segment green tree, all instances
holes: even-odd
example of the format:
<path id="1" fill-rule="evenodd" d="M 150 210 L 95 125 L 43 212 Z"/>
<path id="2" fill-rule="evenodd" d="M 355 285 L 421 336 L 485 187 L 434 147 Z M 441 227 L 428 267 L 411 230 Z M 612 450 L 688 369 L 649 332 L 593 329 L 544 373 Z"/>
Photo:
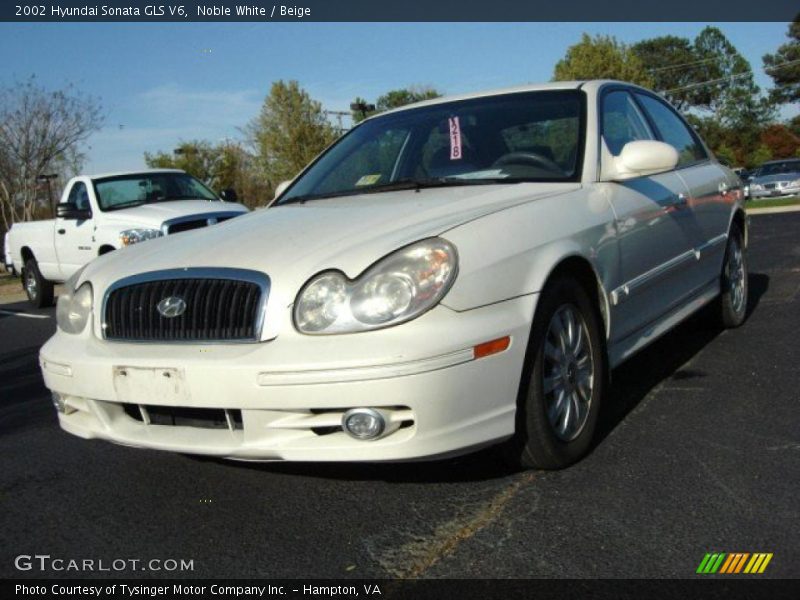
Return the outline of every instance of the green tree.
<path id="1" fill-rule="evenodd" d="M 312 99 L 307 92 L 300 87 L 297 81 L 278 81 L 273 83 L 259 114 L 245 128 L 245 132 L 256 151 L 257 164 L 269 186 L 273 189 L 282 181 L 294 178 L 299 172 L 336 138 L 335 128 L 329 123 L 320 103 Z"/>
<path id="2" fill-rule="evenodd" d="M 755 83 L 752 70 L 749 63 L 718 28 L 708 26 L 698 35 L 694 42 L 695 51 L 703 62 L 698 74 L 703 78 L 695 84 L 696 88 L 704 88 L 709 95 L 710 102 L 707 107 L 722 124 L 731 127 L 739 127 L 758 128 L 774 118 L 774 112 L 771 105 L 764 99 L 760 97 L 760 89 Z"/>
<path id="3" fill-rule="evenodd" d="M 754 166 L 760 165 L 764 162 L 771 160 L 773 157 L 771 152 L 769 148 L 763 144 L 758 146 L 757 146 L 751 157 L 751 164 Z"/>
<path id="4" fill-rule="evenodd" d="M 732 148 L 725 144 L 721 144 L 716 150 L 715 153 L 718 158 L 729 166 L 738 166 L 738 161 L 736 155 Z"/>
<path id="5" fill-rule="evenodd" d="M 173 168 L 183 170 L 197 178 L 216 190 L 220 189 L 216 181 L 217 173 L 217 164 L 220 154 L 219 149 L 206 141 L 200 140 L 193 140 L 180 143 L 178 147 L 171 153 L 161 151 L 154 154 L 145 153 L 144 158 L 146 165 L 151 168 Z"/>
<path id="6" fill-rule="evenodd" d="M 678 110 L 686 111 L 694 107 L 709 107 L 711 103 L 711 92 L 706 88 L 693 85 L 704 80 L 704 65 L 706 61 L 700 57 L 690 39 L 674 36 L 663 36 L 642 41 L 631 46 L 631 50 L 640 60 L 653 79 L 653 89 L 663 94 Z"/>
<path id="7" fill-rule="evenodd" d="M 431 86 L 422 86 L 414 85 L 409 87 L 389 91 L 378 98 L 375 104 L 375 110 L 366 112 L 352 110 L 352 116 L 353 122 L 357 123 L 374 114 L 425 100 L 432 99 L 442 96 L 441 92 Z M 359 105 L 368 105 L 368 101 L 358 96 L 353 103 Z"/>
<path id="8" fill-rule="evenodd" d="M 272 198 L 271 189 L 257 167 L 255 157 L 235 142 L 225 142 L 215 145 L 203 140 L 194 140 L 182 143 L 172 153 L 160 152 L 153 154 L 145 153 L 145 162 L 149 168 L 174 168 L 181 169 L 201 180 L 218 193 L 232 188 L 238 194 L 238 201 L 252 208 L 263 205 Z"/>
<path id="9" fill-rule="evenodd" d="M 641 59 L 629 46 L 617 41 L 614 37 L 599 35 L 592 37 L 584 33 L 580 42 L 568 48 L 565 57 L 558 61 L 555 67 L 553 81 L 597 79 L 616 79 L 648 87 L 653 87 L 655 80 L 643 63 Z"/>
<path id="10" fill-rule="evenodd" d="M 766 73 L 772 78 L 775 86 L 770 92 L 770 98 L 776 103 L 787 103 L 800 101 L 800 13 L 790 25 L 787 34 L 789 41 L 779 47 L 774 54 L 768 54 L 763 57 L 763 61 Z"/>

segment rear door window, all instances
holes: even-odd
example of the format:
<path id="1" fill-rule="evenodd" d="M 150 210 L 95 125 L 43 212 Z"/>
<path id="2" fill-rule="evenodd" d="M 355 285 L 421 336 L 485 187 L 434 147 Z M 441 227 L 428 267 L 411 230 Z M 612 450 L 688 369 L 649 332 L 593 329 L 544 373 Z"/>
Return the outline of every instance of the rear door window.
<path id="1" fill-rule="evenodd" d="M 671 145 L 679 152 L 678 166 L 684 166 L 705 160 L 707 155 L 703 147 L 675 111 L 662 101 L 645 94 L 637 94 L 638 99 L 658 131 L 662 141 Z"/>

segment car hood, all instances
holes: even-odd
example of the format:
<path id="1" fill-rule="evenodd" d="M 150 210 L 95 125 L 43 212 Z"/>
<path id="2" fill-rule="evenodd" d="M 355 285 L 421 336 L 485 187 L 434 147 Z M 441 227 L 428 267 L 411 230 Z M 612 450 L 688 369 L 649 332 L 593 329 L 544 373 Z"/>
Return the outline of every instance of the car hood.
<path id="1" fill-rule="evenodd" d="M 201 200 L 178 200 L 157 203 L 153 203 L 111 211 L 104 212 L 104 220 L 106 224 L 137 227 L 160 228 L 163 222 L 174 218 L 220 212 L 247 212 L 247 208 L 237 203 Z"/>
<path id="2" fill-rule="evenodd" d="M 221 224 L 141 243 L 103 256 L 91 263 L 81 280 L 91 280 L 97 291 L 124 277 L 156 270 L 197 267 L 232 267 L 265 272 L 271 279 L 270 305 L 287 305 L 292 303 L 297 292 L 309 277 L 325 269 L 338 269 L 353 279 L 375 261 L 398 248 L 426 237 L 439 235 L 456 226 L 494 212 L 524 203 L 578 189 L 580 184 L 521 183 L 506 185 L 487 185 L 376 193 L 317 200 L 256 211 Z"/>
<path id="3" fill-rule="evenodd" d="M 771 175 L 755 177 L 750 183 L 761 184 L 778 182 L 783 181 L 792 181 L 800 178 L 800 172 L 788 172 Z"/>

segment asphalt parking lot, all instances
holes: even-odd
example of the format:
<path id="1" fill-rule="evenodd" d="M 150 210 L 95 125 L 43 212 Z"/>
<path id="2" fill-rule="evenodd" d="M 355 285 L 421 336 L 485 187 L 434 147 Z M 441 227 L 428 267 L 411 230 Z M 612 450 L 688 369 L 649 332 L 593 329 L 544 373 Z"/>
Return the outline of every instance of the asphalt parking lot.
<path id="1" fill-rule="evenodd" d="M 752 217 L 750 247 L 750 317 L 742 328 L 722 333 L 704 328 L 702 314 L 681 326 L 614 372 L 610 401 L 605 407 L 600 438 L 589 458 L 563 472 L 508 472 L 491 451 L 438 463 L 374 465 L 262 464 L 226 462 L 122 447 L 75 438 L 60 430 L 37 364 L 38 349 L 55 328 L 54 310 L 30 311 L 21 303 L 0 306 L 0 513 L 0 577 L 87 577 L 92 573 L 18 571 L 13 559 L 20 554 L 45 554 L 66 559 L 193 559 L 193 572 L 105 572 L 98 576 L 282 577 L 576 577 L 692 577 L 706 551 L 775 553 L 763 577 L 800 578 L 800 541 L 798 537 L 800 477 L 800 380 L 798 330 L 800 323 L 800 213 Z"/>

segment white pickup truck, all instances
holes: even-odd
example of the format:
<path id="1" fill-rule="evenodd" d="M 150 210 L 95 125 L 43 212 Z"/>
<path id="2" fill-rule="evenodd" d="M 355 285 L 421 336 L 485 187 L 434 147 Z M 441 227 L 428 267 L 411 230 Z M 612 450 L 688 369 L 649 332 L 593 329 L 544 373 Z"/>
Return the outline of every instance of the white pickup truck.
<path id="1" fill-rule="evenodd" d="M 7 260 L 22 277 L 22 282 L 31 304 L 37 307 L 51 306 L 54 299 L 53 284 L 65 281 L 80 268 L 98 256 L 125 246 L 160 237 L 219 223 L 247 212 L 247 208 L 240 204 L 223 200 L 197 179 L 180 170 L 159 169 L 134 172 L 75 177 L 69 181 L 57 206 L 56 219 L 14 224 L 7 234 Z"/>

